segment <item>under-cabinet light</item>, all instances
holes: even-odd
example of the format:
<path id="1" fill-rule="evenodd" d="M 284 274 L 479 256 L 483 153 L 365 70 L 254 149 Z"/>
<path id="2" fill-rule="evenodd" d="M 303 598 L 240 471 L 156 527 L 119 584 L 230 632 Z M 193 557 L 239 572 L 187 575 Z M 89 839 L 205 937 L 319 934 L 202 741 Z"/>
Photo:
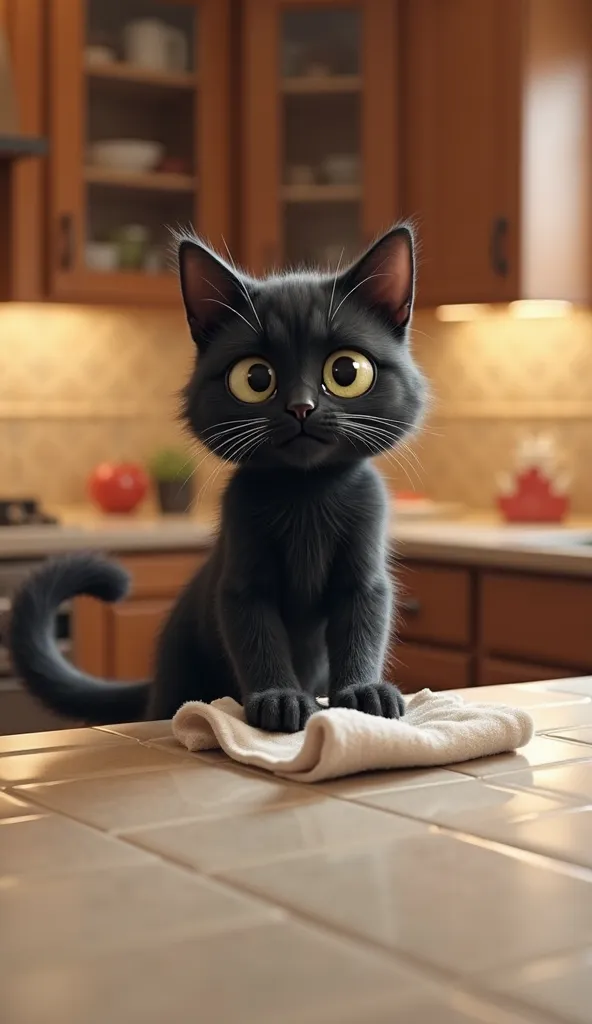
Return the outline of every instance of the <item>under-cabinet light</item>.
<path id="1" fill-rule="evenodd" d="M 572 305 L 569 301 L 561 300 L 520 300 L 509 303 L 509 308 L 510 314 L 514 317 L 526 319 L 551 318 L 563 317 L 569 315 L 572 309 Z"/>
<path id="2" fill-rule="evenodd" d="M 435 314 L 438 319 L 445 322 L 464 321 L 469 321 L 486 316 L 491 310 L 490 306 L 485 304 L 452 304 L 448 305 L 441 305 L 436 308 Z"/>

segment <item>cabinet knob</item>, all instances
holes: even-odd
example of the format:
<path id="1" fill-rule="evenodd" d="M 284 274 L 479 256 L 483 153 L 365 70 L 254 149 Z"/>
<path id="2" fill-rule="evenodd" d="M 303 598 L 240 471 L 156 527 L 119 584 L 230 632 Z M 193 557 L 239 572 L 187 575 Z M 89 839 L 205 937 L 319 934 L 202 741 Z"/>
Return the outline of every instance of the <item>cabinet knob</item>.
<path id="1" fill-rule="evenodd" d="M 60 270 L 71 270 L 74 264 L 75 250 L 75 242 L 74 221 L 71 213 L 65 213 L 59 216 L 58 226 L 57 261 Z"/>
<path id="2" fill-rule="evenodd" d="M 493 272 L 498 276 L 503 277 L 507 276 L 509 271 L 509 264 L 506 251 L 506 244 L 509 225 L 508 219 L 503 216 L 495 218 L 492 227 L 490 245 L 490 260 Z"/>
<path id="3" fill-rule="evenodd" d="M 421 609 L 421 604 L 418 598 L 410 597 L 399 599 L 398 608 L 400 611 L 409 615 L 416 615 L 420 613 Z"/>

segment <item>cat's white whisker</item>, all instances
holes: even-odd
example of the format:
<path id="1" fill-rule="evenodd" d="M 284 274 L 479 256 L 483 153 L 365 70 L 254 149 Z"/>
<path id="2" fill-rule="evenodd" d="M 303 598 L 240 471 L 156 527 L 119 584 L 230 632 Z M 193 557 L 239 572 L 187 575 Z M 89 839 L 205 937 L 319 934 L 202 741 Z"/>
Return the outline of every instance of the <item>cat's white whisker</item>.
<path id="1" fill-rule="evenodd" d="M 213 298 L 206 298 L 201 301 L 208 302 L 214 302 L 234 313 L 257 335 L 258 333 L 257 329 L 241 313 L 229 304 Z M 216 286 L 211 285 L 212 287 Z"/>
<path id="2" fill-rule="evenodd" d="M 261 330 L 263 329 L 260 319 L 250 294 L 238 275 L 237 268 L 234 259 L 233 259 L 224 236 L 222 236 L 222 241 L 226 250 L 231 266 L 237 276 L 237 280 L 243 294 L 250 306 L 253 312 Z"/>
<path id="3" fill-rule="evenodd" d="M 351 288 L 337 306 L 331 318 L 331 322 L 334 320 L 341 307 L 348 298 L 360 287 L 369 281 L 381 276 L 388 277 L 391 275 L 373 273 L 360 281 L 353 287 Z"/>
<path id="4" fill-rule="evenodd" d="M 327 322 L 330 323 L 332 319 L 332 311 L 334 299 L 337 280 L 341 264 L 342 259 L 344 254 L 344 248 L 342 248 L 338 262 L 335 271 L 333 282 L 328 313 Z"/>

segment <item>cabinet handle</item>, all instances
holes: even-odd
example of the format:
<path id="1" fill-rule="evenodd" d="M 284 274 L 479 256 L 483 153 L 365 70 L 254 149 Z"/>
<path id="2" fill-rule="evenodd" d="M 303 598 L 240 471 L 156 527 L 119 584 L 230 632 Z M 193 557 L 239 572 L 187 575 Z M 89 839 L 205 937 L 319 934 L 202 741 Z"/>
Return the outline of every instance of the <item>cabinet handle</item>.
<path id="1" fill-rule="evenodd" d="M 490 258 L 493 271 L 496 275 L 503 277 L 507 276 L 509 271 L 509 265 L 505 247 L 509 225 L 508 219 L 502 216 L 496 218 L 493 223 L 491 234 L 490 249 Z"/>
<path id="2" fill-rule="evenodd" d="M 421 609 L 421 604 L 418 598 L 407 597 L 409 598 L 404 598 L 399 601 L 398 607 L 400 611 L 410 615 L 416 615 L 420 613 Z"/>
<path id="3" fill-rule="evenodd" d="M 61 270 L 68 270 L 72 269 L 74 263 L 75 245 L 74 221 L 71 213 L 61 214 L 58 223 L 58 265 Z"/>

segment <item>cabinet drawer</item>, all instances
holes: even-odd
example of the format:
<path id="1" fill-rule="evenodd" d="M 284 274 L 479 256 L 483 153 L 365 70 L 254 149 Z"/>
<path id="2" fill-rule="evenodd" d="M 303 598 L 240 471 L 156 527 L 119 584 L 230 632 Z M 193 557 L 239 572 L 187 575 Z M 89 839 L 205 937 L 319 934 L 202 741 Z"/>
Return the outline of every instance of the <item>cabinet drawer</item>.
<path id="1" fill-rule="evenodd" d="M 516 662 L 505 659 L 485 658 L 479 664 L 477 674 L 477 685 L 486 686 L 504 684 L 534 682 L 553 679 L 568 678 L 573 674 L 569 669 L 536 665 L 525 662 Z"/>
<path id="2" fill-rule="evenodd" d="M 471 684 L 471 659 L 469 655 L 462 652 L 438 649 L 411 643 L 402 643 L 395 645 L 390 661 L 388 677 L 407 693 L 415 692 L 426 687 L 432 690 L 442 690 L 464 688 Z"/>
<path id="3" fill-rule="evenodd" d="M 206 559 L 208 555 L 207 550 L 193 553 L 186 553 L 133 555 L 122 557 L 119 561 L 131 575 L 132 583 L 130 597 L 175 597 L 181 587 L 183 587 Z"/>
<path id="4" fill-rule="evenodd" d="M 471 630 L 470 608 L 471 580 L 469 571 L 461 568 L 451 568 L 410 562 L 402 564 L 395 572 L 397 598 L 395 604 L 395 623 L 396 635 L 402 639 L 433 641 L 453 646 L 469 646 Z"/>
<path id="5" fill-rule="evenodd" d="M 483 573 L 481 597 L 481 647 L 488 653 L 526 660 L 585 669 L 592 668 L 592 581 L 565 579 L 523 574 Z"/>

